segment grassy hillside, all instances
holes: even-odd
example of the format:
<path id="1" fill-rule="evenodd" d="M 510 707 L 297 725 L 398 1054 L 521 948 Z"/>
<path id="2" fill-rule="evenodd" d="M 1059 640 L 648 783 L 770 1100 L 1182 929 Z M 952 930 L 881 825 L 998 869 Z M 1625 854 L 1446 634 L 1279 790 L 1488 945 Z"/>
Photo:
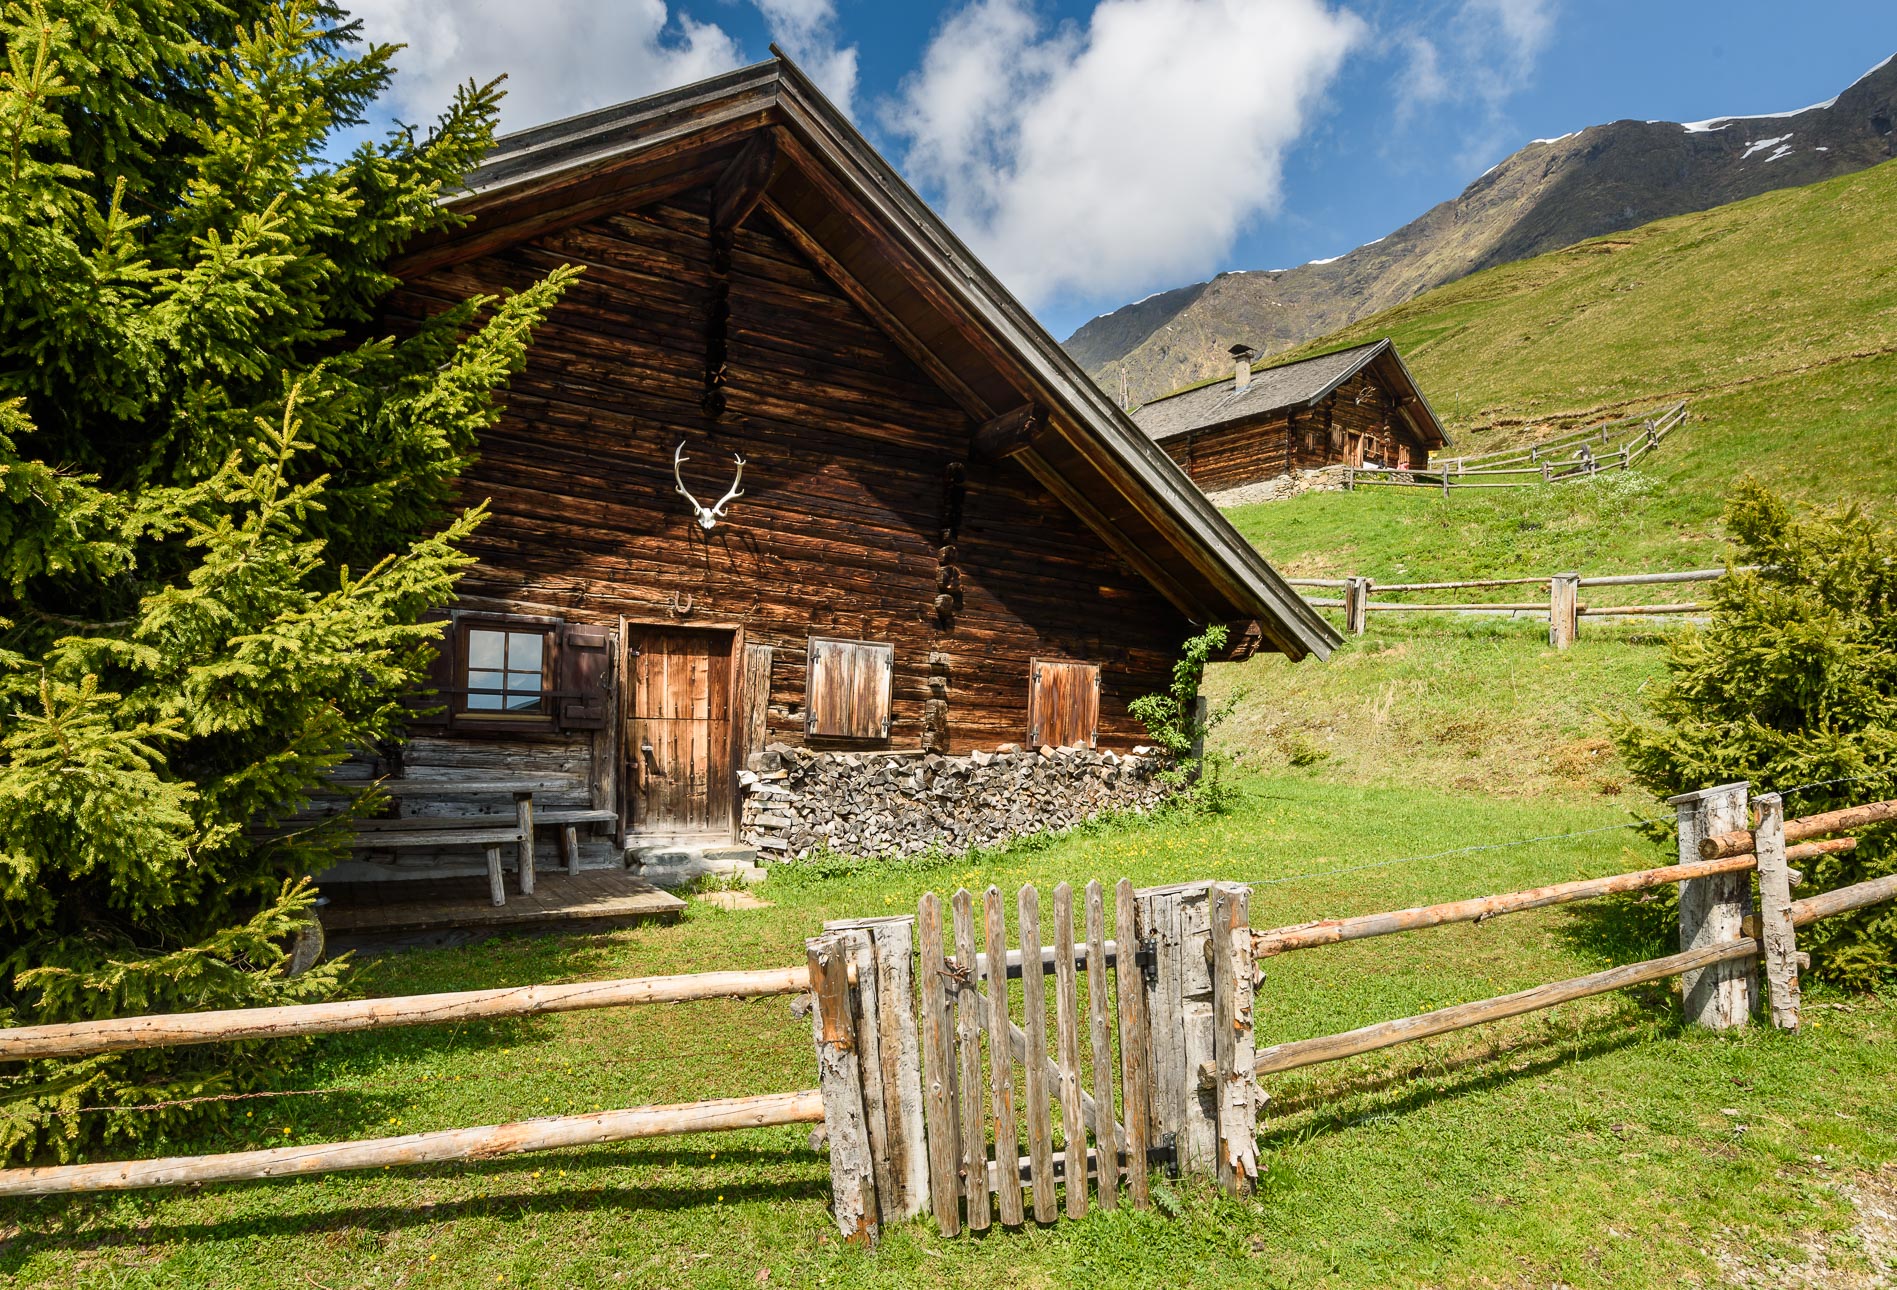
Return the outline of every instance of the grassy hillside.
<path id="1" fill-rule="evenodd" d="M 1718 517 L 1729 482 L 1749 471 L 1805 500 L 1852 500 L 1889 508 L 1897 487 L 1897 279 L 1897 161 L 1857 174 L 1652 224 L 1472 276 L 1366 320 L 1297 353 L 1314 353 L 1382 335 L 1394 337 L 1462 452 L 1477 452 L 1535 437 L 1552 426 L 1579 424 L 1683 397 L 1691 400 L 1692 420 L 1626 479 L 1441 497 L 1420 489 L 1323 494 L 1238 509 L 1232 517 L 1261 550 L 1291 573 L 1358 572 L 1385 579 L 1578 569 L 1592 571 L 1677 567 L 1717 560 L 1723 552 Z"/>

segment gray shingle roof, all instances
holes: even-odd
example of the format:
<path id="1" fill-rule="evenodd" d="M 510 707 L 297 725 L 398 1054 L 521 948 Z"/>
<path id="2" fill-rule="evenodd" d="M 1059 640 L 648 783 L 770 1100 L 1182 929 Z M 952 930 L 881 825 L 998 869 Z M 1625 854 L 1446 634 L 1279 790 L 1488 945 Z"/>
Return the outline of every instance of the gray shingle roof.
<path id="1" fill-rule="evenodd" d="M 1284 409 L 1312 405 L 1387 351 L 1409 385 L 1408 374 L 1388 337 L 1369 343 L 1255 371 L 1247 388 L 1236 392 L 1231 377 L 1154 400 L 1133 411 L 1132 419 L 1153 441 L 1161 441 L 1186 432 L 1236 420 L 1264 416 Z M 1436 422 L 1432 412 L 1427 421 Z"/>

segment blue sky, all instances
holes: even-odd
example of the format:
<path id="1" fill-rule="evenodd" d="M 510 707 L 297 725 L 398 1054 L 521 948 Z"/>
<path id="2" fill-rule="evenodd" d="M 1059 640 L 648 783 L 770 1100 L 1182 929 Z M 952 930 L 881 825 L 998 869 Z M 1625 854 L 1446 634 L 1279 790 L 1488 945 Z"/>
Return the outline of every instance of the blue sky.
<path id="1" fill-rule="evenodd" d="M 357 0 L 370 36 L 409 42 L 389 111 L 407 120 L 428 119 L 459 80 L 508 72 L 512 89 L 502 128 L 512 129 L 665 88 L 763 57 L 774 38 L 804 66 L 1057 337 L 1128 300 L 1229 269 L 1279 268 L 1337 254 L 1382 235 L 1457 192 L 1494 162 L 1529 141 L 1620 118 L 1681 120 L 1783 111 L 1828 99 L 1897 49 L 1897 5 L 1887 0 L 1812 0 L 1797 6 L 1740 0 L 1070 0 L 957 0 L 951 3 L 819 0 Z"/>

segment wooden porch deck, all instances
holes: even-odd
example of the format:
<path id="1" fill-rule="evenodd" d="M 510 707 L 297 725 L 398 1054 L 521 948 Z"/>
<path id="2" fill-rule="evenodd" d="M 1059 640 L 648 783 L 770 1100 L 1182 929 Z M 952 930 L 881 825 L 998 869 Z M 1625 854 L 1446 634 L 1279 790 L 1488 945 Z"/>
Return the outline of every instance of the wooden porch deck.
<path id="1" fill-rule="evenodd" d="M 321 894 L 331 902 L 321 909 L 321 919 L 330 951 L 458 944 L 501 932 L 560 931 L 590 932 L 645 923 L 674 923 L 682 917 L 685 901 L 624 870 L 584 870 L 576 875 L 542 870 L 536 876 L 536 891 L 530 896 L 510 889 L 505 906 L 493 906 L 484 876 L 373 882 L 322 883 Z"/>

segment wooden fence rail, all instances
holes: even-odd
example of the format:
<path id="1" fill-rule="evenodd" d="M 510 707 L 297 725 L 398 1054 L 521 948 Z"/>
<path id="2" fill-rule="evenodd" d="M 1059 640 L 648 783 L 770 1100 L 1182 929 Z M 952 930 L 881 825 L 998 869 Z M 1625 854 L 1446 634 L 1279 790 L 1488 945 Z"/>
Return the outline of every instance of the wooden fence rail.
<path id="1" fill-rule="evenodd" d="M 0 1029 L 0 1061 L 76 1057 L 145 1048 L 350 1032 L 394 1026 L 439 1024 L 584 1010 L 723 998 L 747 998 L 802 993 L 809 989 L 808 970 L 803 967 L 705 973 L 344 1001 L 329 1003 L 160 1015 Z"/>
<path id="2" fill-rule="evenodd" d="M 139 1189 L 180 1184 L 286 1178 L 383 1167 L 484 1159 L 545 1149 L 599 1144 L 686 1133 L 727 1131 L 822 1121 L 825 1113 L 818 1090 L 654 1106 L 347 1142 L 276 1148 L 212 1155 L 0 1170 L 0 1197 Z"/>
<path id="3" fill-rule="evenodd" d="M 1431 488 L 1447 496 L 1453 489 L 1516 487 L 1594 477 L 1603 469 L 1627 469 L 1653 450 L 1686 419 L 1686 402 L 1682 401 L 1655 413 L 1619 419 L 1520 448 L 1498 450 L 1494 453 L 1438 460 L 1430 465 L 1412 469 L 1377 467 L 1347 468 L 1344 473 L 1346 489 L 1370 486 Z M 1604 449 L 1613 428 L 1637 423 L 1640 428 L 1616 449 L 1594 453 L 1587 445 L 1598 442 Z M 1571 456 L 1558 460 L 1552 454 L 1571 445 L 1575 450 Z"/>
<path id="4" fill-rule="evenodd" d="M 1582 576 L 1577 573 L 1449 581 L 1379 584 L 1369 577 L 1351 576 L 1343 579 L 1293 578 L 1286 581 L 1294 587 L 1327 588 L 1343 587 L 1346 595 L 1341 599 L 1307 597 L 1307 603 L 1318 608 L 1342 608 L 1347 632 L 1358 635 L 1365 633 L 1370 613 L 1547 613 L 1550 644 L 1561 650 L 1570 647 L 1578 637 L 1579 620 L 1584 617 L 1607 617 L 1705 614 L 1712 606 L 1698 602 L 1627 605 L 1590 605 L 1580 602 L 1579 593 L 1585 588 L 1685 584 L 1717 580 L 1735 572 L 1756 572 L 1760 566 L 1743 566 L 1730 569 L 1702 569 L 1653 573 Z M 1507 587 L 1536 586 L 1547 589 L 1547 602 L 1514 601 L 1400 602 L 1373 599 L 1377 595 Z"/>

